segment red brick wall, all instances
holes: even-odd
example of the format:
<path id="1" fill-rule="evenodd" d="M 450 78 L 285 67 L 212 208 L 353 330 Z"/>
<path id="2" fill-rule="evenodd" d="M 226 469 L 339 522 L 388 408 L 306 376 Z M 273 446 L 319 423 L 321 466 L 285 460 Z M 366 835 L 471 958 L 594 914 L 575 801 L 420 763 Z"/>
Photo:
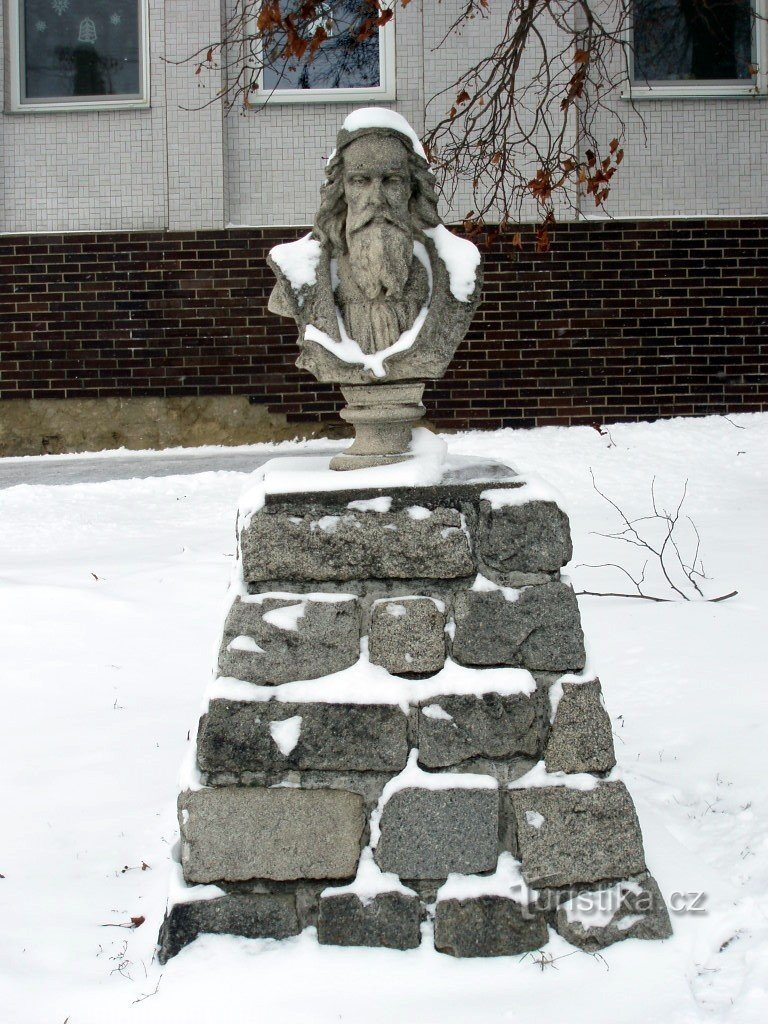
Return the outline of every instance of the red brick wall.
<path id="1" fill-rule="evenodd" d="M 550 254 L 534 253 L 531 230 L 525 232 L 522 253 L 499 241 L 487 249 L 484 302 L 445 379 L 426 389 L 429 418 L 445 427 L 497 427 L 639 419 L 768 408 L 765 360 L 768 344 L 768 220 L 570 223 L 556 227 Z M 295 326 L 266 313 L 266 299 L 273 279 L 263 257 L 272 244 L 299 236 L 299 230 L 238 229 L 177 234 L 139 233 L 0 237 L 0 398 L 40 398 L 246 394 L 297 421 L 327 418 L 337 405 L 333 391 L 295 369 Z"/>

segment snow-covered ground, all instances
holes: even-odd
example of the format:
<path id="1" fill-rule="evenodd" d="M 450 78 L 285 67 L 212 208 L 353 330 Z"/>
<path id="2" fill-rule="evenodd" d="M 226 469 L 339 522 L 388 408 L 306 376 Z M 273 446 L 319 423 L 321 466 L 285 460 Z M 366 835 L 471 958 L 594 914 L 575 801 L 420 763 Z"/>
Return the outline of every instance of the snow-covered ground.
<path id="1" fill-rule="evenodd" d="M 208 1022 L 474 1024 L 478 1022 L 632 1024 L 708 1021 L 763 1024 L 768 1018 L 768 789 L 765 782 L 768 580 L 768 415 L 613 426 L 608 438 L 589 428 L 472 433 L 448 438 L 452 452 L 499 457 L 554 484 L 567 500 L 576 547 L 570 574 L 577 590 L 624 590 L 618 570 L 579 568 L 579 562 L 637 564 L 641 551 L 594 535 L 618 528 L 616 512 L 593 490 L 590 468 L 599 487 L 632 516 L 648 513 L 652 478 L 659 505 L 675 506 L 688 479 L 684 509 L 699 529 L 709 597 L 738 589 L 738 596 L 721 603 L 663 603 L 596 597 L 579 598 L 592 663 L 602 680 L 624 778 L 637 803 L 650 868 L 676 909 L 694 903 L 701 912 L 673 913 L 674 938 L 661 944 L 629 940 L 594 956 L 575 951 L 554 935 L 542 955 L 463 962 L 433 952 L 428 939 L 413 953 L 319 947 L 311 931 L 284 943 L 206 936 L 161 969 L 152 957 L 168 886 L 178 768 L 194 736 L 197 711 L 209 673 L 234 551 L 234 508 L 248 476 L 231 472 L 59 486 L 16 486 L 0 493 L 0 612 L 3 640 L 0 733 L 0 1020 L 5 1024 L 204 1023 Z M 650 593 L 667 592 L 648 566 Z"/>

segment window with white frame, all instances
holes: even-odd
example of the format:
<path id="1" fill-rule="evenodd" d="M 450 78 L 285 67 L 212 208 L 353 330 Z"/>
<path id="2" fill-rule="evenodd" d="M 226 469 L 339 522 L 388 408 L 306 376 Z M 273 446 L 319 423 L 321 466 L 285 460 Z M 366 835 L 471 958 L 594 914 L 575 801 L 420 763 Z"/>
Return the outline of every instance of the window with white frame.
<path id="1" fill-rule="evenodd" d="M 264 102 L 351 101 L 395 98 L 394 67 L 394 18 L 379 28 L 374 27 L 365 38 L 360 38 L 360 26 L 372 17 L 370 0 L 324 0 L 316 5 L 310 18 L 302 20 L 300 16 L 301 0 L 284 0 L 283 9 L 288 14 L 294 7 L 296 12 L 295 27 L 300 36 L 310 43 L 319 28 L 326 34 L 325 41 L 312 53 L 310 47 L 301 58 L 285 56 L 286 36 L 280 27 L 262 38 L 262 65 L 260 88 L 249 100 Z"/>
<path id="2" fill-rule="evenodd" d="M 727 95 L 752 94 L 759 90 L 761 74 L 761 52 L 763 48 L 765 0 L 633 0 L 633 54 L 632 95 L 652 94 L 658 96 L 694 94 Z"/>
<path id="3" fill-rule="evenodd" d="M 9 0 L 9 38 L 11 62 L 11 110 L 22 111 L 93 109 L 146 106 L 149 101 L 147 57 L 147 0 Z"/>

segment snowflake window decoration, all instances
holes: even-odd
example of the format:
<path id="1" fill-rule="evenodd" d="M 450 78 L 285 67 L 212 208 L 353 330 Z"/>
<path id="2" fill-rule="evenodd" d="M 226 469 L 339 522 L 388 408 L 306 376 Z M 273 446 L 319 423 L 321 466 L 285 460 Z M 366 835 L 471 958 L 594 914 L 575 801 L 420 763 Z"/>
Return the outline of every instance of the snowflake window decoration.
<path id="1" fill-rule="evenodd" d="M 51 0 L 51 6 L 55 13 L 60 16 L 64 14 L 69 8 L 70 0 Z"/>
<path id="2" fill-rule="evenodd" d="M 38 19 L 35 24 L 36 31 L 40 33 L 45 32 L 47 28 L 47 24 L 43 19 Z"/>
<path id="3" fill-rule="evenodd" d="M 110 15 L 110 22 L 113 26 L 117 26 L 121 24 L 122 18 L 119 12 L 115 12 Z"/>

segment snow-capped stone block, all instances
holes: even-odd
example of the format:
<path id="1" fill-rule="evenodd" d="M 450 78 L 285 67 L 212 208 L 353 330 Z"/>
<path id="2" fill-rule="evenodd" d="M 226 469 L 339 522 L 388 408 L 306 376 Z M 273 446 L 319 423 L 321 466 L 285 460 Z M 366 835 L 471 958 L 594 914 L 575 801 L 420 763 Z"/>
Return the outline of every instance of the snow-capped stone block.
<path id="1" fill-rule="evenodd" d="M 382 871 L 392 872 L 405 879 L 441 879 L 453 872 L 474 873 L 492 870 L 497 862 L 499 805 L 499 794 L 496 788 L 474 788 L 463 787 L 440 789 L 409 787 L 394 792 L 383 807 L 380 822 L 380 838 L 375 851 L 375 860 Z"/>
<path id="2" fill-rule="evenodd" d="M 308 581 L 345 581 L 363 579 L 450 579 L 473 574 L 475 566 L 461 514 L 456 508 L 436 507 L 426 518 L 413 518 L 407 509 L 385 512 L 342 506 L 332 512 L 327 505 L 308 506 L 298 503 L 295 508 L 285 505 L 279 510 L 267 506 L 251 516 L 240 535 L 243 575 L 246 584 L 273 580 Z"/>
<path id="3" fill-rule="evenodd" d="M 548 941 L 548 930 L 544 916 L 510 898 L 496 895 L 483 895 L 463 900 L 453 899 L 437 901 L 434 926 L 434 944 L 439 951 L 459 958 L 515 955 L 537 949 Z"/>
<path id="4" fill-rule="evenodd" d="M 198 900 L 175 904 L 169 908 L 160 930 L 158 959 L 162 965 L 201 934 L 229 934 L 251 938 L 268 938 L 281 939 L 298 934 L 301 930 L 293 893 L 269 893 L 247 894 L 226 894 L 216 899 Z"/>
<path id="5" fill-rule="evenodd" d="M 276 685 L 291 681 L 317 678 L 350 667 L 359 659 L 360 613 L 357 599 L 348 595 L 326 594 L 293 594 L 277 592 L 236 599 L 226 617 L 218 662 L 218 674 L 258 684 Z"/>
<path id="6" fill-rule="evenodd" d="M 555 572 L 570 561 L 573 552 L 568 517 L 555 502 L 536 500 L 519 503 L 511 499 L 526 492 L 524 488 L 508 491 L 498 490 L 486 492 L 489 496 L 480 501 L 476 534 L 476 549 L 482 572 L 501 583 L 509 573 Z M 502 497 L 492 501 L 493 495 L 511 494 L 510 504 L 505 504 Z"/>
<path id="7" fill-rule="evenodd" d="M 546 769 L 550 772 L 609 772 L 616 763 L 610 718 L 603 705 L 600 682 L 596 679 L 581 683 L 561 683 L 562 691 L 545 752 Z"/>
<path id="8" fill-rule="evenodd" d="M 664 939 L 671 936 L 672 930 L 667 906 L 654 878 L 647 874 L 638 878 L 625 880 L 602 888 L 574 895 L 558 907 L 554 924 L 556 931 L 569 942 L 592 953 L 627 937 L 649 940 Z"/>
<path id="9" fill-rule="evenodd" d="M 587 884 L 596 881 L 627 878 L 644 873 L 646 869 L 640 827 L 632 800 L 624 784 L 618 781 L 600 783 L 589 790 L 572 788 L 564 785 L 509 790 L 508 798 L 524 880 L 530 885 L 537 887 L 554 887 Z"/>
<path id="10" fill-rule="evenodd" d="M 199 768 L 207 772 L 252 772 L 290 770 L 373 771 L 398 772 L 405 766 L 408 753 L 407 717 L 397 705 L 363 705 L 316 703 L 291 703 L 280 701 L 234 701 L 217 699 L 211 701 L 207 713 L 201 718 L 197 747 Z"/>
<path id="11" fill-rule="evenodd" d="M 383 947 L 402 950 L 416 948 L 420 943 L 420 926 L 421 910 L 418 896 L 395 892 L 384 892 L 375 895 L 369 900 L 364 900 L 354 893 L 344 893 L 337 895 L 325 892 L 319 903 L 318 932 L 318 942 L 329 945 Z"/>
<path id="12" fill-rule="evenodd" d="M 413 597 L 376 601 L 371 611 L 368 648 L 370 661 L 385 668 L 392 674 L 399 675 L 437 673 L 443 666 L 446 658 L 445 607 L 442 603 L 427 597 Z"/>
<path id="13" fill-rule="evenodd" d="M 548 704 L 543 691 L 537 690 L 532 694 L 501 695 L 492 692 L 481 695 L 449 695 L 432 697 L 422 702 L 419 709 L 418 730 L 419 763 L 428 768 L 448 767 L 473 758 L 506 759 L 517 756 L 536 757 L 540 752 L 546 735 Z"/>
<path id="14" fill-rule="evenodd" d="M 536 586 L 528 586 L 510 594 L 507 589 L 471 589 L 457 593 L 454 605 L 455 633 L 452 645 L 452 657 L 461 664 L 480 666 L 500 665 L 521 666 L 533 671 L 552 672 L 578 671 L 583 668 L 586 658 L 578 605 L 572 587 L 560 581 Z"/>
<path id="15" fill-rule="evenodd" d="M 188 883 L 228 881 L 346 878 L 354 875 L 359 856 L 365 820 L 362 796 L 347 791 L 326 789 L 305 790 L 290 788 L 220 787 L 181 792 L 178 802 L 183 875 Z"/>

